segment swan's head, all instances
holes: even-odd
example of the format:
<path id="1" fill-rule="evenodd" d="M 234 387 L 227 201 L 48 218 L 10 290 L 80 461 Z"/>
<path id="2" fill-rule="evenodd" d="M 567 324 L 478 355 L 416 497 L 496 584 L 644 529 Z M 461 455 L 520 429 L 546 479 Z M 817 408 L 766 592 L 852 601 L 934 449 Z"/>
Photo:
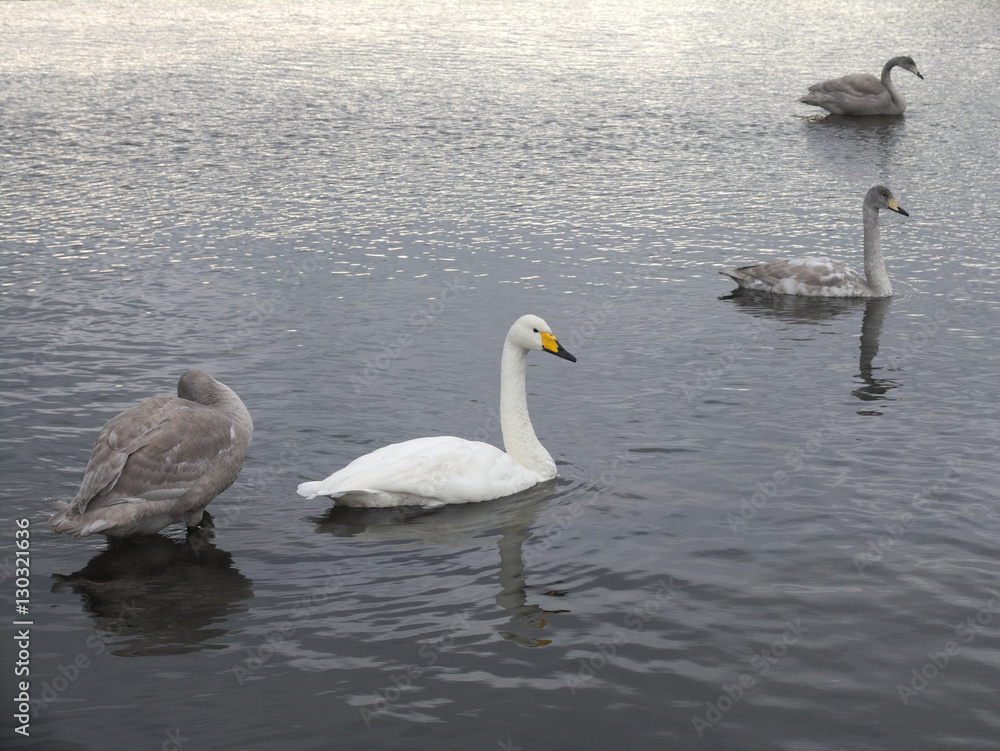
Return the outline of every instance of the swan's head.
<path id="1" fill-rule="evenodd" d="M 571 362 L 576 362 L 576 358 L 565 349 L 559 343 L 546 322 L 538 316 L 526 315 L 520 318 L 512 325 L 506 340 L 527 350 L 542 350 L 547 351 Z"/>
<path id="2" fill-rule="evenodd" d="M 866 206 L 870 206 L 876 209 L 888 209 L 905 216 L 909 216 L 908 212 L 899 205 L 891 192 L 887 187 L 879 185 L 871 188 L 866 195 L 864 202 Z"/>
<path id="3" fill-rule="evenodd" d="M 892 59 L 892 62 L 897 66 L 907 70 L 923 80 L 924 76 L 919 71 L 915 62 L 911 56 L 900 56 Z"/>
<path id="4" fill-rule="evenodd" d="M 206 405 L 211 405 L 217 402 L 224 386 L 211 376 L 203 371 L 196 369 L 189 369 L 183 373 L 178 382 L 177 391 L 180 398 Z"/>

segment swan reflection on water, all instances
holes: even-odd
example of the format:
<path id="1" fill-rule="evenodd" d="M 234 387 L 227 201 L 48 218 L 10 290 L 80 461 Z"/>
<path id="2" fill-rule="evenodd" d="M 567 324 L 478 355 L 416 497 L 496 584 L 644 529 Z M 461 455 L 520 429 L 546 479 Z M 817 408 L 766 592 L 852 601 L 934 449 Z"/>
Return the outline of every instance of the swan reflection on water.
<path id="1" fill-rule="evenodd" d="M 879 341 L 885 316 L 892 303 L 891 297 L 867 300 L 855 298 L 811 298 L 758 292 L 741 288 L 719 298 L 732 301 L 739 310 L 761 319 L 773 318 L 793 324 L 814 325 L 852 314 L 863 308 L 860 337 L 859 371 L 854 378 L 861 383 L 851 391 L 852 395 L 864 402 L 888 401 L 892 390 L 898 388 L 900 384 L 897 378 L 885 378 L 875 376 L 882 369 L 872 364 L 879 350 Z M 871 406 L 858 412 L 863 415 L 878 415 L 882 413 Z"/>
<path id="2" fill-rule="evenodd" d="M 85 610 L 94 620 L 97 633 L 88 639 L 87 645 L 97 653 L 107 651 L 118 656 L 163 655 L 185 654 L 205 649 L 222 650 L 227 644 L 211 642 L 225 636 L 228 631 L 221 623 L 231 614 L 248 611 L 247 601 L 253 597 L 252 581 L 239 572 L 234 565 L 232 555 L 216 546 L 208 529 L 200 529 L 181 540 L 154 535 L 109 540 L 108 547 L 93 558 L 80 570 L 68 575 L 54 574 L 53 592 L 72 591 L 82 597 Z"/>
<path id="3" fill-rule="evenodd" d="M 879 350 L 879 340 L 885 315 L 891 303 L 890 299 L 879 299 L 866 302 L 862 324 L 860 342 L 859 372 L 858 376 L 864 383 L 851 393 L 859 399 L 868 402 L 888 400 L 888 393 L 899 385 L 897 380 L 892 378 L 878 378 L 874 375 L 880 368 L 873 367 L 872 362 Z M 861 411 L 860 414 L 882 414 L 876 411 Z"/>
<path id="4" fill-rule="evenodd" d="M 446 506 L 433 509 L 417 507 L 399 507 L 372 509 L 332 506 L 323 516 L 312 518 L 317 533 L 369 542 L 406 542 L 423 546 L 465 546 L 478 543 L 484 538 L 497 537 L 499 560 L 497 575 L 498 587 L 494 602 L 509 613 L 509 622 L 534 632 L 547 626 L 549 616 L 566 611 L 529 602 L 529 598 L 538 602 L 544 597 L 561 597 L 563 593 L 552 588 L 538 594 L 528 582 L 525 572 L 526 544 L 532 537 L 532 526 L 537 522 L 541 499 L 553 496 L 558 482 L 551 479 L 515 495 L 489 502 Z M 523 631 L 503 630 L 498 633 L 505 639 L 526 647 L 546 646 L 552 642 Z"/>

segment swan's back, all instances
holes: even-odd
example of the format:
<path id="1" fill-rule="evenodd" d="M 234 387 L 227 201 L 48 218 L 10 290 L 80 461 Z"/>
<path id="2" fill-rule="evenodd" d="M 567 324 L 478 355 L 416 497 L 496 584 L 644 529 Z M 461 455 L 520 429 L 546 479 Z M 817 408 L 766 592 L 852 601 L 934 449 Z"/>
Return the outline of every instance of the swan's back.
<path id="1" fill-rule="evenodd" d="M 154 533 L 179 520 L 195 527 L 208 503 L 232 484 L 239 474 L 253 431 L 252 419 L 236 393 L 201 370 L 189 370 L 180 378 L 177 397 L 161 396 L 150 398 L 112 418 L 102 429 L 97 439 L 79 491 L 72 501 L 52 504 L 58 511 L 49 519 L 53 531 L 80 537 L 95 533 L 117 536 Z"/>
<path id="2" fill-rule="evenodd" d="M 885 93 L 886 89 L 878 78 L 869 74 L 852 74 L 815 84 L 809 87 L 810 92 L 821 92 L 827 94 L 839 94 L 859 97 L 878 96 Z"/>

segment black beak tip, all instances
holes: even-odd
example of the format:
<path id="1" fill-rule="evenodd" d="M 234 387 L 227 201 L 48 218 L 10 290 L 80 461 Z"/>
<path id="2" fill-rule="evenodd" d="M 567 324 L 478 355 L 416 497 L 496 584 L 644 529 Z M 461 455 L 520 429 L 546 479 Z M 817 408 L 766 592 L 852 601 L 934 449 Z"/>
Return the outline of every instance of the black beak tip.
<path id="1" fill-rule="evenodd" d="M 576 362 L 577 358 L 567 351 L 562 345 L 557 343 L 557 350 L 552 353 L 561 358 L 567 360 L 571 362 Z"/>

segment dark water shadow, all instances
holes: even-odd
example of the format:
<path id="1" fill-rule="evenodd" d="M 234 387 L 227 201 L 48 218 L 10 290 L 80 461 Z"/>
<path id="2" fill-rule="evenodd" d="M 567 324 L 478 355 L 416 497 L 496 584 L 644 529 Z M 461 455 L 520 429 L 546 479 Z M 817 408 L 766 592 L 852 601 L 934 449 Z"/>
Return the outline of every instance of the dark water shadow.
<path id="1" fill-rule="evenodd" d="M 539 638 L 533 634 L 548 624 L 547 616 L 566 611 L 547 608 L 528 600 L 540 601 L 540 596 L 559 597 L 564 593 L 551 589 L 538 593 L 526 582 L 524 545 L 532 536 L 531 528 L 537 521 L 542 501 L 555 493 L 559 480 L 551 480 L 506 498 L 478 503 L 448 505 L 432 509 L 409 507 L 370 509 L 333 506 L 323 516 L 310 518 L 317 533 L 366 541 L 404 541 L 420 545 L 462 546 L 484 537 L 498 536 L 499 563 L 497 577 L 499 587 L 495 602 L 509 613 L 509 622 L 516 625 L 517 630 L 502 630 L 498 633 L 505 639 L 526 647 L 547 646 L 552 640 Z"/>
<path id="2" fill-rule="evenodd" d="M 868 403 L 891 400 L 890 392 L 901 385 L 897 378 L 878 377 L 880 369 L 874 365 L 873 361 L 879 350 L 879 341 L 885 317 L 891 305 L 892 298 L 866 300 L 862 298 L 822 298 L 775 294 L 739 288 L 729 295 L 719 297 L 732 302 L 742 312 L 748 313 L 758 319 L 774 318 L 787 323 L 803 325 L 818 325 L 838 317 L 856 313 L 859 309 L 863 309 L 860 336 L 859 371 L 854 378 L 861 384 L 850 393 L 860 400 Z M 864 415 L 879 415 L 883 413 L 869 406 L 857 413 Z"/>
<path id="3" fill-rule="evenodd" d="M 838 317 L 855 313 L 868 302 L 862 298 L 815 297 L 779 294 L 741 288 L 737 288 L 728 295 L 720 296 L 720 300 L 730 301 L 739 310 L 761 319 L 774 318 L 787 323 L 809 325 L 828 322 Z"/>
<path id="4" fill-rule="evenodd" d="M 126 656 L 185 654 L 205 649 L 225 649 L 227 645 L 207 643 L 226 635 L 229 631 L 220 624 L 231 614 L 248 611 L 246 601 L 253 597 L 252 581 L 237 571 L 231 554 L 218 548 L 211 540 L 211 531 L 202 529 L 181 540 L 156 535 L 110 540 L 107 549 L 96 555 L 80 570 L 69 575 L 54 574 L 53 593 L 71 590 L 82 597 L 85 611 L 93 618 L 97 634 L 88 639 L 88 645 L 98 653 L 107 648 L 113 655 Z"/>

